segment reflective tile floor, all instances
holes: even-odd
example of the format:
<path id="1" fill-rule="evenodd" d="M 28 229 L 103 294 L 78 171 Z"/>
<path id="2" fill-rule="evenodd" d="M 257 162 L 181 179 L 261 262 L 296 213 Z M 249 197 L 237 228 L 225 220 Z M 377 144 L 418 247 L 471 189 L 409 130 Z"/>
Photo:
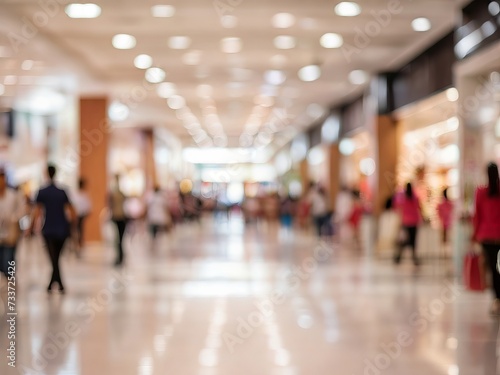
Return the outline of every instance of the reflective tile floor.
<path id="1" fill-rule="evenodd" d="M 18 264 L 15 369 L 8 365 L 9 341 L 6 311 L 7 287 L 2 281 L 0 313 L 0 374 L 15 374 L 220 375 L 393 375 L 489 375 L 499 373 L 496 357 L 498 322 L 488 316 L 489 294 L 467 292 L 447 276 L 447 261 L 428 260 L 417 270 L 408 260 L 396 268 L 387 260 L 376 260 L 348 248 L 319 242 L 309 234 L 284 232 L 276 225 L 243 226 L 242 220 L 217 221 L 207 218 L 199 225 L 194 223 L 181 226 L 173 233 L 158 240 L 153 250 L 147 237 L 134 227 L 127 240 L 127 263 L 121 271 L 111 267 L 114 255 L 110 246 L 87 249 L 83 259 L 78 260 L 68 251 L 62 260 L 63 276 L 66 280 L 67 295 L 47 295 L 45 289 L 49 276 L 48 262 L 37 240 L 23 242 L 18 254 Z"/>

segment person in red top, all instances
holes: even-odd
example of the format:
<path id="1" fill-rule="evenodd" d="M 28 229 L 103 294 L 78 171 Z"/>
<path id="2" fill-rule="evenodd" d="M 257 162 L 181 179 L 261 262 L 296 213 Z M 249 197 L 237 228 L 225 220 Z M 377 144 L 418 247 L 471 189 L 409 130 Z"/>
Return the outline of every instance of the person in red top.
<path id="1" fill-rule="evenodd" d="M 438 204 L 437 209 L 438 216 L 441 222 L 442 226 L 442 235 L 443 243 L 448 243 L 448 233 L 452 223 L 454 206 L 452 202 L 448 199 L 448 195 L 447 193 L 448 189 L 446 188 L 443 192 L 443 197 L 442 201 Z"/>
<path id="2" fill-rule="evenodd" d="M 488 180 L 488 186 L 484 187 L 480 187 L 476 190 L 475 201 L 475 212 L 473 221 L 474 227 L 473 240 L 481 243 L 486 260 L 491 270 L 493 279 L 493 290 L 496 298 L 491 309 L 491 313 L 495 315 L 500 315 L 500 275 L 496 268 L 498 253 L 500 249 L 500 184 L 498 166 L 494 163 L 490 163 L 487 168 Z"/>
<path id="3" fill-rule="evenodd" d="M 405 240 L 400 245 L 394 259 L 395 264 L 400 264 L 402 252 L 408 245 L 412 250 L 413 263 L 418 266 L 419 262 L 416 253 L 416 239 L 419 225 L 421 221 L 421 213 L 420 202 L 417 196 L 414 194 L 412 184 L 408 183 L 406 186 L 406 190 L 404 196 L 400 200 L 398 207 L 401 217 L 402 226 L 405 236 Z"/>

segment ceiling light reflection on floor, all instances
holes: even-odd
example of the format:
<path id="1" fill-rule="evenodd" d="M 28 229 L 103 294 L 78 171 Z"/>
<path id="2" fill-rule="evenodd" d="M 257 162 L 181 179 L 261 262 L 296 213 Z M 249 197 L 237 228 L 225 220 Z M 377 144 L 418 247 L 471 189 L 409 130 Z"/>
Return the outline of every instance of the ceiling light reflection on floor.
<path id="1" fill-rule="evenodd" d="M 224 53 L 232 54 L 240 52 L 242 48 L 242 42 L 240 38 L 234 37 L 229 37 L 227 38 L 223 38 L 220 43 L 221 49 Z"/>
<path id="2" fill-rule="evenodd" d="M 224 28 L 228 28 L 229 29 L 237 27 L 238 23 L 238 19 L 236 16 L 232 15 L 224 15 L 221 19 L 221 23 Z"/>
<path id="3" fill-rule="evenodd" d="M 163 82 L 158 85 L 157 90 L 157 94 L 162 98 L 167 99 L 175 95 L 176 95 L 176 85 L 170 82 Z"/>
<path id="4" fill-rule="evenodd" d="M 191 44 L 191 38 L 190 38 L 186 36 L 173 36 L 169 38 L 168 44 L 171 49 L 173 49 L 180 50 L 189 48 Z"/>

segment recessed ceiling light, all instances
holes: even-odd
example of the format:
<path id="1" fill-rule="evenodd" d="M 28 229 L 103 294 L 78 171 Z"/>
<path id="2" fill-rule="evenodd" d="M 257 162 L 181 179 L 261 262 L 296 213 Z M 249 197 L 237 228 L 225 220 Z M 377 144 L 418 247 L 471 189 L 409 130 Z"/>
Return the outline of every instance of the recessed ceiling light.
<path id="1" fill-rule="evenodd" d="M 366 72 L 362 70 L 355 70 L 350 72 L 349 76 L 349 80 L 352 84 L 356 85 L 360 85 L 365 84 L 368 80 L 369 77 L 367 72 Z"/>
<path id="2" fill-rule="evenodd" d="M 108 114 L 109 118 L 113 121 L 122 121 L 126 120 L 129 115 L 130 111 L 128 107 L 124 104 L 120 102 L 116 101 L 116 102 L 111 103 L 108 109 Z"/>
<path id="3" fill-rule="evenodd" d="M 112 44 L 115 48 L 120 49 L 131 49 L 135 47 L 136 45 L 136 38 L 131 35 L 127 34 L 118 34 L 114 36 L 112 40 Z"/>
<path id="4" fill-rule="evenodd" d="M 169 82 L 163 82 L 158 85 L 157 90 L 158 95 L 162 98 L 167 99 L 175 95 L 176 95 L 176 87 L 173 83 Z"/>
<path id="5" fill-rule="evenodd" d="M 279 70 L 270 70 L 265 72 L 265 78 L 266 82 L 272 85 L 276 85 L 276 86 L 280 85 L 285 82 L 286 78 L 286 77 L 285 73 Z"/>
<path id="6" fill-rule="evenodd" d="M 198 50 L 193 50 L 184 54 L 182 58 L 184 64 L 193 66 L 196 65 L 200 64 L 201 61 L 202 51 Z"/>
<path id="7" fill-rule="evenodd" d="M 294 37 L 285 35 L 281 35 L 283 36 L 277 36 L 274 40 L 274 44 L 276 48 L 281 49 L 293 49 L 296 45 L 296 41 Z"/>
<path id="8" fill-rule="evenodd" d="M 175 11 L 176 11 L 175 7 L 171 5 L 156 5 L 151 7 L 151 13 L 154 17 L 163 18 L 167 18 L 172 17 L 175 15 Z"/>
<path id="9" fill-rule="evenodd" d="M 32 69 L 34 65 L 34 61 L 32 60 L 24 60 L 21 66 L 21 69 L 24 70 L 28 71 Z"/>
<path id="10" fill-rule="evenodd" d="M 335 6 L 335 13 L 340 16 L 348 17 L 352 17 L 357 16 L 361 13 L 361 8 L 357 3 L 353 2 L 341 2 Z"/>
<path id="11" fill-rule="evenodd" d="M 73 3 L 75 4 L 70 4 L 66 6 L 65 11 L 67 15 L 71 18 L 78 18 L 85 19 L 96 18 L 101 15 L 101 9 L 98 5 L 91 3 L 87 3 L 83 4 L 79 3 Z"/>
<path id="12" fill-rule="evenodd" d="M 500 6 L 498 2 L 496 1 L 491 1 L 489 5 L 488 4 L 488 9 L 491 15 L 495 17 L 496 16 L 500 13 Z"/>
<path id="13" fill-rule="evenodd" d="M 453 87 L 446 90 L 446 96 L 449 101 L 454 102 L 458 100 L 459 98 L 459 93 L 457 89 Z"/>
<path id="14" fill-rule="evenodd" d="M 221 48 L 223 52 L 228 53 L 237 53 L 241 51 L 242 47 L 241 39 L 239 38 L 233 37 L 229 37 L 221 40 Z"/>
<path id="15" fill-rule="evenodd" d="M 321 68 L 317 65 L 309 65 L 300 69 L 298 73 L 299 78 L 303 81 L 307 82 L 311 82 L 316 80 L 320 78 L 321 74 Z"/>
<path id="16" fill-rule="evenodd" d="M 168 44 L 170 48 L 180 50 L 189 48 L 191 44 L 191 40 L 189 37 L 185 36 L 174 36 L 169 38 L 169 40 Z"/>
<path id="17" fill-rule="evenodd" d="M 295 16 L 289 13 L 279 13 L 275 15 L 274 15 L 272 19 L 272 21 L 273 27 L 278 28 L 285 29 L 283 28 L 288 28 L 292 27 L 295 23 Z"/>
<path id="18" fill-rule="evenodd" d="M 145 77 L 148 82 L 153 83 L 159 83 L 163 81 L 165 79 L 166 75 L 165 71 L 162 69 L 157 67 L 153 67 L 146 70 L 146 72 Z"/>
<path id="19" fill-rule="evenodd" d="M 343 38 L 341 35 L 334 33 L 327 33 L 322 36 L 320 40 L 320 44 L 325 48 L 332 49 L 336 48 L 340 48 L 343 44 Z"/>
<path id="20" fill-rule="evenodd" d="M 4 84 L 7 85 L 16 85 L 18 80 L 17 81 L 17 76 L 13 75 L 6 75 L 4 79 Z"/>
<path id="21" fill-rule="evenodd" d="M 224 28 L 233 28 L 237 27 L 238 23 L 238 19 L 236 16 L 232 15 L 226 15 L 221 18 L 221 23 Z"/>
<path id="22" fill-rule="evenodd" d="M 184 107 L 185 107 L 186 103 L 185 99 L 182 96 L 178 95 L 174 95 L 168 99 L 167 103 L 170 108 L 174 110 L 178 110 Z"/>
<path id="23" fill-rule="evenodd" d="M 2 84 L 0 84 L 0 96 L 4 94 L 5 92 L 5 86 Z"/>
<path id="24" fill-rule="evenodd" d="M 419 17 L 421 18 L 417 18 L 412 21 L 412 26 L 413 30 L 419 32 L 423 32 L 427 31 L 431 29 L 431 23 L 429 19 L 424 17 Z"/>
<path id="25" fill-rule="evenodd" d="M 134 60 L 134 66 L 139 69 L 147 69 L 151 67 L 153 63 L 153 61 L 152 57 L 146 54 L 139 54 Z"/>

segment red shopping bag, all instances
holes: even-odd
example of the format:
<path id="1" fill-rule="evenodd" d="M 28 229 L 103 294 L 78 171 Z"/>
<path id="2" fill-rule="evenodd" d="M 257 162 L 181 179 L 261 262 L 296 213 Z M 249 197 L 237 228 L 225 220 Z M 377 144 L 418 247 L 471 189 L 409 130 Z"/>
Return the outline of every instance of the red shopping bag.
<path id="1" fill-rule="evenodd" d="M 472 251 L 471 251 L 466 254 L 464 261 L 463 278 L 466 289 L 473 291 L 483 291 L 486 287 L 485 279 L 483 269 L 483 260 L 481 255 Z"/>

